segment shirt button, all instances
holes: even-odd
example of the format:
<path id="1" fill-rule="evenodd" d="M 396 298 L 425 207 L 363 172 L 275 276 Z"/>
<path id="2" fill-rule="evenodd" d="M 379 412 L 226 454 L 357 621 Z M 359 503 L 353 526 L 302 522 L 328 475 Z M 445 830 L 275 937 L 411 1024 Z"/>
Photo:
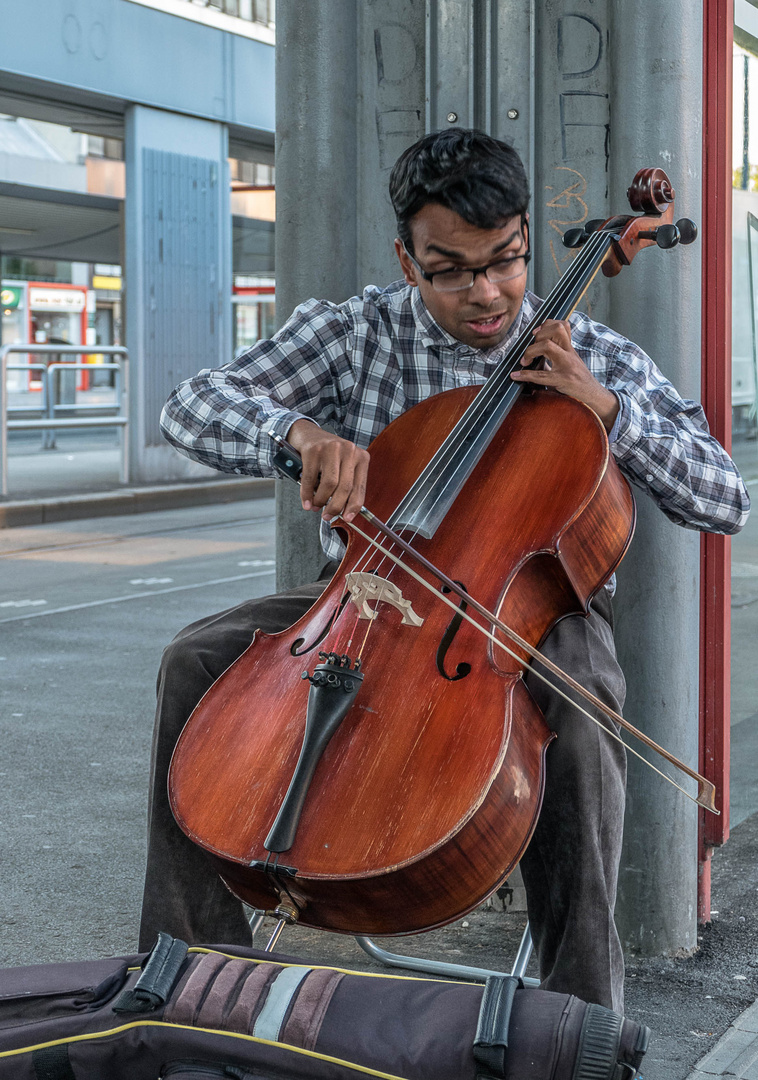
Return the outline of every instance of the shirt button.
<path id="1" fill-rule="evenodd" d="M 654 478 L 652 474 L 647 474 L 645 478 L 647 482 L 652 482 Z"/>
<path id="2" fill-rule="evenodd" d="M 240 475 L 242 474 L 242 470 L 239 468 L 235 468 L 234 471 L 236 474 Z"/>

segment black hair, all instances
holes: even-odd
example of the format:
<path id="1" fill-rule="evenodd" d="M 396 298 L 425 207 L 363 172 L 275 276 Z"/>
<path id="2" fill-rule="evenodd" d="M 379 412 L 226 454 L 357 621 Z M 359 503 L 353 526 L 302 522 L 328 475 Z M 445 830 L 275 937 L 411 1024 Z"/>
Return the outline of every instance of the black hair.
<path id="1" fill-rule="evenodd" d="M 524 218 L 529 200 L 529 187 L 523 164 L 517 152 L 508 144 L 478 131 L 454 127 L 425 136 L 406 150 L 395 163 L 389 181 L 390 196 L 397 219 L 397 234 L 409 252 L 413 251 L 410 225 L 414 216 L 428 203 L 438 203 L 457 213 L 467 222 L 480 228 L 496 228 L 517 214 Z"/>

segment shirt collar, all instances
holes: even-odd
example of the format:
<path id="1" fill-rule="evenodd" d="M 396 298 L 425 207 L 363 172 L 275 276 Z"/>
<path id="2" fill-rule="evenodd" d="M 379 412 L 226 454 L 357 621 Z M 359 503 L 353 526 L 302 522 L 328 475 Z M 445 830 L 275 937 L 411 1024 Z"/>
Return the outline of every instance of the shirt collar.
<path id="1" fill-rule="evenodd" d="M 426 348 L 443 346 L 474 355 L 480 355 L 490 362 L 504 355 L 524 328 L 536 313 L 542 302 L 536 295 L 526 290 L 520 311 L 506 339 L 491 349 L 480 350 L 459 341 L 441 327 L 431 315 L 425 305 L 417 287 L 411 287 L 411 308 L 419 333 L 421 344 Z"/>
<path id="2" fill-rule="evenodd" d="M 411 286 L 411 308 L 417 327 L 422 345 L 427 348 L 443 345 L 454 349 L 462 344 L 439 325 L 430 314 L 423 301 L 418 288 Z"/>

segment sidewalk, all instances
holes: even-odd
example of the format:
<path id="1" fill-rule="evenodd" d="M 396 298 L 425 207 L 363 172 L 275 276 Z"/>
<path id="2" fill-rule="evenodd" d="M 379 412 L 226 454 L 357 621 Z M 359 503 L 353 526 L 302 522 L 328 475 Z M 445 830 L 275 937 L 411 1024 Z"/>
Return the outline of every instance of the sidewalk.
<path id="1" fill-rule="evenodd" d="M 39 436 L 10 442 L 8 467 L 9 495 L 7 499 L 0 498 L 0 528 L 37 525 L 49 522 L 134 513 L 152 510 L 269 497 L 274 493 L 274 480 L 249 477 L 232 477 L 207 470 L 208 478 L 161 484 L 123 486 L 119 484 L 120 450 L 111 437 L 104 445 L 92 449 L 93 435 L 57 432 L 58 450 L 41 450 Z"/>
<path id="2" fill-rule="evenodd" d="M 711 1077 L 731 1077 L 755 1080 L 758 1076 L 758 1001 L 737 1018 L 713 1050 L 702 1059 L 690 1074 L 687 1080 L 704 1080 Z"/>

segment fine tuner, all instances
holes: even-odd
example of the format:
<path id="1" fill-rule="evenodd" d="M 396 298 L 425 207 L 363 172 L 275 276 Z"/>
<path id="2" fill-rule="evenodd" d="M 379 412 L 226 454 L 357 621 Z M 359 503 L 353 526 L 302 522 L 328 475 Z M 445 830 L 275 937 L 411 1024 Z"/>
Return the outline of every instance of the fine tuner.
<path id="1" fill-rule="evenodd" d="M 688 245 L 694 242 L 698 234 L 697 226 L 691 219 L 681 218 L 674 224 L 670 223 L 660 225 L 655 228 L 641 231 L 637 234 L 638 238 L 653 241 L 662 249 L 671 249 L 679 244 Z M 564 233 L 562 239 L 564 246 L 571 248 L 581 247 L 590 237 L 594 233 L 604 227 L 607 222 L 603 219 L 593 219 L 585 223 L 584 227 L 571 229 Z"/>

